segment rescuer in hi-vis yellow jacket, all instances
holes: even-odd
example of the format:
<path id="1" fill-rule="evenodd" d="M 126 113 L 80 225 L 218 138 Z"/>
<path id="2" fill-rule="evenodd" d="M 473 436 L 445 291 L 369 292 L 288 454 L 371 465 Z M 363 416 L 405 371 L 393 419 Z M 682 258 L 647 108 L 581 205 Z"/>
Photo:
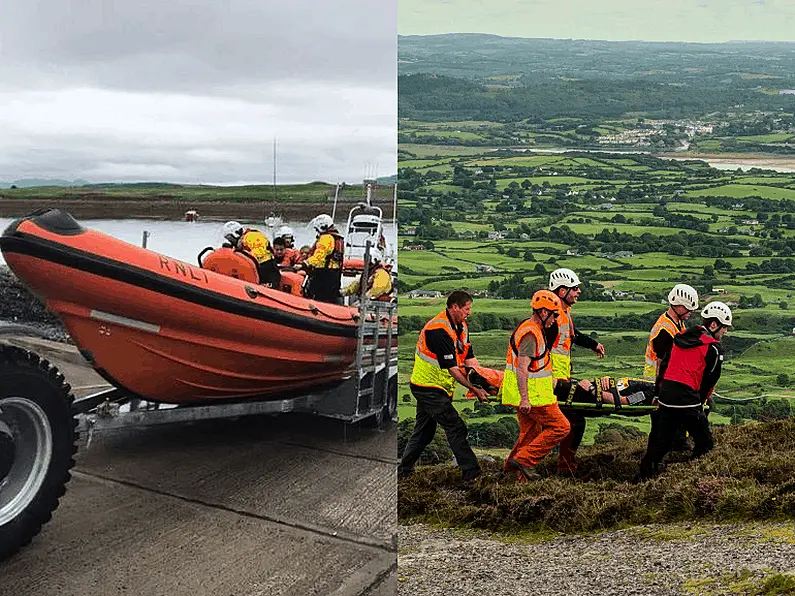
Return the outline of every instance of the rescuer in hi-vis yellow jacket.
<path id="1" fill-rule="evenodd" d="M 405 448 L 398 471 L 400 477 L 409 476 L 425 448 L 434 438 L 437 424 L 442 427 L 461 471 L 463 480 L 467 482 L 474 480 L 481 472 L 480 465 L 467 439 L 468 429 L 451 402 L 457 383 L 472 391 L 482 403 L 490 398 L 485 390 L 470 383 L 464 367 L 478 366 L 469 338 L 466 320 L 471 311 L 472 297 L 465 291 L 454 291 L 447 297 L 447 308 L 431 319 L 420 331 L 415 351 L 414 365 L 410 381 L 410 389 L 417 402 L 415 427 Z"/>
<path id="2" fill-rule="evenodd" d="M 506 366 L 502 384 L 498 395 L 503 405 L 516 407 L 520 430 L 518 439 L 505 462 L 506 471 L 515 470 L 520 483 L 541 477 L 532 469 L 569 433 L 570 424 L 559 408 L 557 398 L 554 393 L 553 367 L 550 351 L 557 333 L 555 324 L 561 310 L 561 300 L 549 290 L 540 290 L 534 294 L 531 300 L 532 316 L 523 321 L 511 335 L 506 355 Z"/>
<path id="3" fill-rule="evenodd" d="M 580 287 L 581 283 L 575 272 L 566 268 L 560 268 L 550 273 L 549 288 L 561 301 L 561 314 L 558 320 L 558 336 L 552 346 L 551 353 L 553 368 L 553 378 L 568 381 L 571 377 L 571 347 L 575 345 L 592 350 L 602 359 L 605 355 L 604 346 L 589 336 L 579 333 L 575 327 L 570 308 L 577 302 L 582 291 Z M 561 443 L 558 461 L 558 471 L 574 473 L 577 467 L 576 452 L 582 440 L 586 424 L 585 415 L 566 407 L 563 411 L 571 426 L 571 430 Z"/>

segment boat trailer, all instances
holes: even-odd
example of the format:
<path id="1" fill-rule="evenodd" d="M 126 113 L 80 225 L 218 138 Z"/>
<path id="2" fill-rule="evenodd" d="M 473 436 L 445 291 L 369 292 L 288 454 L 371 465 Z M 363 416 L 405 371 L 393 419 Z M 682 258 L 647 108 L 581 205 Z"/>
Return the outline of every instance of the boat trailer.
<path id="1" fill-rule="evenodd" d="M 39 330 L 21 325 L 0 326 L 0 561 L 7 559 L 32 540 L 49 520 L 68 484 L 80 435 L 85 436 L 88 449 L 94 434 L 128 428 L 267 414 L 305 413 L 344 421 L 346 426 L 368 420 L 381 430 L 388 421 L 397 421 L 397 358 L 397 304 L 361 298 L 355 362 L 342 382 L 313 392 L 273 399 L 190 405 L 174 405 L 151 402 L 113 386 L 76 400 L 64 375 L 46 359 L 33 351 L 2 342 L 2 335 L 45 337 Z"/>

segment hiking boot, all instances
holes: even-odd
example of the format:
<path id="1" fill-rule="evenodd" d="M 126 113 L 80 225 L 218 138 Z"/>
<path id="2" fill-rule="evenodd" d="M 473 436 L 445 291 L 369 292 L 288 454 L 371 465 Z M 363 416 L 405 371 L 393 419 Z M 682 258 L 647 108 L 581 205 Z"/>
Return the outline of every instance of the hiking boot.
<path id="1" fill-rule="evenodd" d="M 534 471 L 533 467 L 525 466 L 517 462 L 513 457 L 508 460 L 508 465 L 521 473 L 525 480 L 529 481 L 533 481 L 541 479 L 541 475 Z"/>
<path id="2" fill-rule="evenodd" d="M 400 466 L 399 465 L 397 469 L 397 473 L 398 479 L 400 479 L 407 478 L 413 475 L 414 471 L 414 469 L 406 470 Z"/>
<path id="3" fill-rule="evenodd" d="M 467 485 L 473 484 L 482 474 L 482 470 L 477 470 L 467 473 L 466 475 L 462 475 L 462 482 Z"/>

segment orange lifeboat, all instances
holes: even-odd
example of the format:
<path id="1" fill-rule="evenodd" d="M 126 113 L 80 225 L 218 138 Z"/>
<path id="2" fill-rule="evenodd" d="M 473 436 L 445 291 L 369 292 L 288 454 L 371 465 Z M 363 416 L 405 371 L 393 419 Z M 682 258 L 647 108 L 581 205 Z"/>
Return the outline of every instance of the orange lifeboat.
<path id="1" fill-rule="evenodd" d="M 353 375 L 359 319 L 358 308 L 309 300 L 300 295 L 301 274 L 283 273 L 283 286 L 289 286 L 289 292 L 256 284 L 256 267 L 238 255 L 234 260 L 221 249 L 194 266 L 83 227 L 68 214 L 56 209 L 42 209 L 11 223 L 0 238 L 0 248 L 9 267 L 61 320 L 83 355 L 110 384 L 147 400 L 168 403 L 194 403 L 242 399 L 279 399 L 343 381 Z M 232 263 L 237 269 L 237 276 L 219 272 Z"/>

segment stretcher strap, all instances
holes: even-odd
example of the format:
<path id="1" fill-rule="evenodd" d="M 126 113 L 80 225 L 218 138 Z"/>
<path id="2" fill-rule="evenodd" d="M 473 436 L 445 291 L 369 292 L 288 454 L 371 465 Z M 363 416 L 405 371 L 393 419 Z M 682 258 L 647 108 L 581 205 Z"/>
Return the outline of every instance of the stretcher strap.
<path id="1" fill-rule="evenodd" d="M 619 409 L 622 407 L 621 400 L 616 383 L 615 378 L 609 376 L 609 390 L 613 396 L 615 409 Z"/>
<path id="2" fill-rule="evenodd" d="M 570 387 L 569 391 L 568 396 L 565 402 L 566 406 L 571 406 L 577 387 L 577 384 L 572 381 L 570 381 Z"/>
<path id="3" fill-rule="evenodd" d="M 602 408 L 603 403 L 603 399 L 600 380 L 601 379 L 595 378 L 592 384 L 593 392 L 594 390 L 594 395 L 596 402 L 596 408 Z"/>

